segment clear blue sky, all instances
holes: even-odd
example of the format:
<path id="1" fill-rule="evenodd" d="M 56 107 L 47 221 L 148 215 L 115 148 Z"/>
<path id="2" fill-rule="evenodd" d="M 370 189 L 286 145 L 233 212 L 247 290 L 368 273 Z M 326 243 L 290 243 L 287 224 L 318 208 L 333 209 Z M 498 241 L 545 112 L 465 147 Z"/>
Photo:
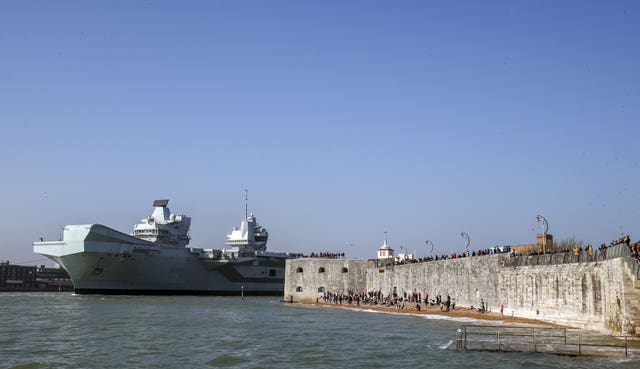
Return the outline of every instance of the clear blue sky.
<path id="1" fill-rule="evenodd" d="M 0 1 L 0 184 L 3 196 L 0 217 L 0 259 L 23 262 L 39 259 L 30 243 L 40 237 L 57 239 L 64 224 L 101 223 L 129 233 L 134 223 L 151 213 L 154 198 L 169 198 L 172 211 L 192 215 L 192 246 L 223 247 L 225 236 L 243 217 L 243 189 L 249 189 L 251 209 L 270 232 L 270 251 L 345 250 L 350 257 L 373 257 L 387 229 L 392 247 L 406 246 L 424 256 L 426 238 L 434 241 L 437 253 L 463 250 L 462 230 L 471 235 L 471 248 L 534 242 L 540 227 L 534 217 L 543 210 L 556 240 L 572 236 L 597 245 L 627 232 L 635 241 L 640 235 L 640 4 L 636 1 L 507 1 L 503 2 L 353 1 L 246 1 L 158 2 L 105 1 L 52 2 Z"/>

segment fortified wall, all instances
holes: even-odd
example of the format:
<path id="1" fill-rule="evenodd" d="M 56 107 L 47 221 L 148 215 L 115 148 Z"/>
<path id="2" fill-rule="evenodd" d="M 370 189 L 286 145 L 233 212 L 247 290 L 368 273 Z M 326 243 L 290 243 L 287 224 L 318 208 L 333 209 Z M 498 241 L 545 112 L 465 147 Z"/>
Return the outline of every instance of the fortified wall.
<path id="1" fill-rule="evenodd" d="M 578 257 L 571 254 L 540 255 L 518 258 L 511 257 L 507 254 L 490 255 L 378 267 L 375 260 L 317 259 L 287 259 L 285 282 L 285 301 L 316 300 L 324 291 L 341 293 L 365 291 L 370 292 L 380 291 L 385 297 L 394 293 L 401 295 L 405 292 L 419 292 L 432 298 L 439 294 L 444 297 L 448 294 L 455 299 L 458 306 L 479 306 L 482 298 L 489 310 L 496 312 L 500 303 L 504 304 L 504 314 L 519 317 L 531 318 L 578 328 L 589 329 L 608 333 L 640 336 L 640 268 L 637 262 L 629 256 L 627 245 L 619 245 L 606 250 L 608 257 L 589 256 L 585 252 Z"/>
<path id="2" fill-rule="evenodd" d="M 346 293 L 350 291 L 359 292 L 360 287 L 366 292 L 368 269 L 375 266 L 375 262 L 362 260 L 312 258 L 287 259 L 285 270 L 285 300 L 290 302 L 306 300 L 314 300 L 326 292 L 333 292 Z"/>

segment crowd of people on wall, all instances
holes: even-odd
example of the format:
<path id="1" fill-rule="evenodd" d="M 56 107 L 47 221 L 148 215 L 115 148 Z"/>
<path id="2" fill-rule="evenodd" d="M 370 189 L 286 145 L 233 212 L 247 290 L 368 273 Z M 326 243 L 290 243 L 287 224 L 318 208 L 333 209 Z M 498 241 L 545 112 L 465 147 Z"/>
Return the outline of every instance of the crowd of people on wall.
<path id="1" fill-rule="evenodd" d="M 511 256 L 518 258 L 525 255 L 529 256 L 547 254 L 551 255 L 556 254 L 566 254 L 570 255 L 576 260 L 581 259 L 581 261 L 594 261 L 598 255 L 603 253 L 606 257 L 606 250 L 617 245 L 626 245 L 630 250 L 631 254 L 638 263 L 640 263 L 640 241 L 631 244 L 631 239 L 629 235 L 624 235 L 609 242 L 609 244 L 603 243 L 599 246 L 597 250 L 590 244 L 582 247 L 582 243 L 570 245 L 563 247 L 553 247 L 544 251 L 540 250 L 530 250 L 525 254 L 520 255 L 512 250 Z"/>
<path id="2" fill-rule="evenodd" d="M 635 243 L 631 243 L 631 239 L 630 239 L 629 235 L 626 235 L 611 241 L 609 247 L 619 244 L 625 244 L 629 247 L 632 257 L 640 264 L 640 240 Z M 599 248 L 607 247 L 604 243 Z"/>
<path id="3" fill-rule="evenodd" d="M 495 246 L 493 247 L 459 253 L 453 252 L 449 254 L 444 254 L 432 256 L 427 256 L 423 258 L 397 258 L 393 260 L 392 264 L 399 265 L 424 262 L 489 255 L 509 253 L 512 257 L 522 256 L 518 252 L 510 248 L 510 246 Z M 572 253 L 577 256 L 581 251 L 587 251 L 590 256 L 594 253 L 594 248 L 590 243 L 585 246 L 575 245 L 573 247 L 555 248 L 550 248 L 544 251 L 531 249 L 526 252 L 526 255 L 536 255 L 562 253 Z M 630 242 L 630 235 L 626 235 L 611 241 L 608 245 L 604 243 L 599 246 L 598 250 L 603 250 L 619 244 L 626 244 L 630 249 L 633 257 L 640 263 L 640 240 L 634 244 Z M 318 258 L 341 259 L 345 258 L 345 252 L 312 252 L 308 254 L 299 253 L 294 255 L 299 258 Z"/>
<path id="4" fill-rule="evenodd" d="M 500 253 L 507 253 L 514 258 L 522 255 L 508 246 L 496 246 L 494 247 L 477 250 L 470 252 L 456 253 L 437 255 L 434 257 L 428 256 L 424 258 L 414 258 L 398 259 L 394 260 L 393 264 L 398 265 L 423 262 L 470 257 L 499 254 Z M 526 255 L 536 255 L 562 253 L 572 253 L 576 255 L 585 250 L 589 255 L 594 255 L 594 248 L 590 243 L 585 246 L 575 245 L 571 247 L 557 248 L 550 248 L 544 251 L 540 249 L 536 250 L 532 249 L 526 251 Z M 599 250 L 603 250 L 619 244 L 626 244 L 630 249 L 632 255 L 640 264 L 640 241 L 632 244 L 629 234 L 610 241 L 609 245 L 604 243 L 600 245 Z"/>
<path id="5" fill-rule="evenodd" d="M 344 252 L 340 253 L 336 252 L 318 252 L 320 253 L 311 252 L 311 253 L 307 255 L 302 253 L 293 254 L 299 258 L 319 258 L 338 259 L 343 259 L 345 258 L 345 254 Z"/>
<path id="6" fill-rule="evenodd" d="M 638 263 L 640 263 L 640 241 L 639 241 L 634 244 L 629 246 L 631 249 L 632 256 L 635 258 Z"/>
<path id="7" fill-rule="evenodd" d="M 510 252 L 509 246 L 496 246 L 488 248 L 470 251 L 467 251 L 462 253 L 458 253 L 454 252 L 449 254 L 445 254 L 437 255 L 433 257 L 429 256 L 422 258 L 403 258 L 397 259 L 393 262 L 396 265 L 408 264 L 415 263 L 433 261 L 462 258 L 479 256 L 488 255 L 492 255 L 502 253 L 506 253 Z"/>

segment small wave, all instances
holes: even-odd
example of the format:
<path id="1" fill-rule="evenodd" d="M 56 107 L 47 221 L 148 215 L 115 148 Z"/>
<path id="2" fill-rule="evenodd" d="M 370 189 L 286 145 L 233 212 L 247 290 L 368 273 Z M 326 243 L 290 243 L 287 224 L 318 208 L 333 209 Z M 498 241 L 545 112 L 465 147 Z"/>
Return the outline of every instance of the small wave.
<path id="1" fill-rule="evenodd" d="M 9 367 L 9 369 L 34 369 L 39 367 L 41 365 L 37 362 L 30 362 L 26 363 L 23 363 L 15 365 L 16 366 Z"/>
<path id="2" fill-rule="evenodd" d="M 454 341 L 453 340 L 449 341 L 447 344 L 439 346 L 437 346 L 441 349 L 446 349 L 451 346 L 451 343 L 452 345 Z"/>
<path id="3" fill-rule="evenodd" d="M 18 342 L 18 339 L 14 337 L 15 338 L 1 339 L 0 340 L 0 345 L 9 345 L 14 344 Z"/>
<path id="4" fill-rule="evenodd" d="M 444 315 L 434 314 L 423 314 L 399 312 L 385 311 L 375 310 L 364 308 L 357 308 L 343 307 L 346 309 L 371 313 L 389 314 L 394 315 L 407 316 L 411 316 L 418 317 L 430 320 L 445 320 L 459 322 L 486 322 L 486 320 L 473 318 L 463 317 L 456 317 Z M 501 321 L 490 321 L 496 325 L 501 325 L 505 322 Z"/>
<path id="5" fill-rule="evenodd" d="M 630 351 L 629 356 L 625 358 L 616 358 L 608 359 L 611 361 L 617 364 L 625 364 L 630 362 L 634 363 L 640 360 L 640 357 L 635 353 L 631 350 Z"/>
<path id="6" fill-rule="evenodd" d="M 212 359 L 207 363 L 209 366 L 220 367 L 231 366 L 236 365 L 245 361 L 244 359 L 230 355 L 221 355 Z"/>
<path id="7" fill-rule="evenodd" d="M 427 314 L 411 314 L 416 315 L 429 320 L 445 320 L 459 322 L 466 322 L 470 323 L 475 322 L 487 322 L 487 320 L 465 317 L 455 317 L 451 316 L 441 315 L 433 314 L 435 315 Z M 495 325 L 501 325 L 505 322 L 501 321 L 489 321 Z"/>
<path id="8" fill-rule="evenodd" d="M 404 314 L 386 311 L 375 310 L 366 308 L 359 308 L 347 306 L 333 305 L 327 305 L 327 307 L 346 310 L 353 311 L 361 312 L 374 313 L 386 314 L 399 315 L 418 315 L 416 314 Z"/>

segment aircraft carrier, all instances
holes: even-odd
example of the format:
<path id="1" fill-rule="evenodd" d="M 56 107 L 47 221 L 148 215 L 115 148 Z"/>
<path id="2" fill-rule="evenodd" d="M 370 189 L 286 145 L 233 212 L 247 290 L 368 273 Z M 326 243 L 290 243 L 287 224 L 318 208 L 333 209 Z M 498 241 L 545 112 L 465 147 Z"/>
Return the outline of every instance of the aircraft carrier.
<path id="1" fill-rule="evenodd" d="M 68 225 L 64 227 L 62 241 L 42 242 L 33 242 L 34 252 L 46 256 L 65 269 L 73 281 L 75 294 L 148 294 L 197 295 L 201 294 L 222 295 L 282 295 L 284 290 L 285 261 L 294 255 L 266 251 L 268 231 L 257 223 L 256 216 L 247 214 L 247 207 L 245 202 L 245 216 L 239 227 L 235 227 L 227 236 L 226 248 L 220 249 L 200 248 L 189 246 L 190 239 L 189 232 L 191 218 L 185 215 L 172 214 L 167 206 L 169 200 L 155 200 L 153 213 L 136 225 L 130 235 L 100 224 Z"/>

